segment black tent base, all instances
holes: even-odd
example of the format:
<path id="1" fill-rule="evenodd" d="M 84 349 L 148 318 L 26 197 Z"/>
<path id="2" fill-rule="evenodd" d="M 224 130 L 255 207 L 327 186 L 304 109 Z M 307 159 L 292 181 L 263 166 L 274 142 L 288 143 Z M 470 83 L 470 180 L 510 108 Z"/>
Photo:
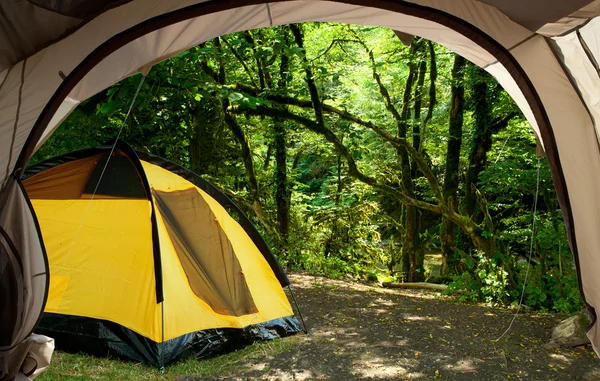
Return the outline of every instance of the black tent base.
<path id="1" fill-rule="evenodd" d="M 142 336 L 118 324 L 109 321 L 84 317 L 48 313 L 44 313 L 43 319 L 35 332 L 55 338 L 56 349 L 67 352 L 76 353 L 82 352 L 101 357 L 109 356 L 121 359 L 147 363 L 160 368 L 175 361 L 194 356 L 199 359 L 212 357 L 239 349 L 258 341 L 271 340 L 292 335 L 301 332 L 302 328 L 294 316 L 281 318 L 240 329 L 226 328 L 193 332 L 162 343 L 158 343 Z"/>

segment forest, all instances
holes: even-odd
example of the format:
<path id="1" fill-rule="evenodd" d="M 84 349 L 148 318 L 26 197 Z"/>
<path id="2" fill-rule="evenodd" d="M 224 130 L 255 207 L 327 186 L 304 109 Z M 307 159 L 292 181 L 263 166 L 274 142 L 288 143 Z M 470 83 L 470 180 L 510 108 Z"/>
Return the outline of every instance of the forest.
<path id="1" fill-rule="evenodd" d="M 575 268 L 548 165 L 529 124 L 511 98 L 495 80 L 483 70 L 437 44 L 382 28 L 323 23 L 303 23 L 250 31 L 218 37 L 153 66 L 144 78 L 141 73 L 122 81 L 82 103 L 35 154 L 30 164 L 81 148 L 111 143 L 117 136 L 139 150 L 158 155 L 190 169 L 218 186 L 246 212 L 267 240 L 284 268 L 337 278 L 443 283 L 450 285 L 445 292 L 463 301 L 480 301 L 500 305 L 518 304 L 524 289 L 522 304 L 541 311 L 575 312 L 582 308 Z M 433 254 L 442 259 L 436 272 L 428 259 Z M 129 118 L 124 122 L 132 101 L 139 90 Z"/>

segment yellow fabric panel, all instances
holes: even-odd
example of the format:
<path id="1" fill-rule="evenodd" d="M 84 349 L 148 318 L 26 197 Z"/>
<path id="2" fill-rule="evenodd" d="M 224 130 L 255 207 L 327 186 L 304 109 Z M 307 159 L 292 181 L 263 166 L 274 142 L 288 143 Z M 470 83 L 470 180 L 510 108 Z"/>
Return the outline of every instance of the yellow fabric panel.
<path id="1" fill-rule="evenodd" d="M 200 193 L 210 207 L 229 239 L 238 258 L 253 299 L 259 313 L 236 317 L 217 314 L 191 290 L 185 273 L 171 243 L 163 221 L 159 214 L 157 218 L 163 271 L 165 322 L 165 341 L 193 331 L 222 327 L 238 328 L 294 314 L 279 282 L 265 259 L 244 230 L 217 201 L 188 181 L 158 166 L 142 161 L 150 186 L 157 190 L 172 191 L 194 188 Z M 156 319 L 160 318 L 160 311 L 157 311 Z"/>
<path id="2" fill-rule="evenodd" d="M 166 191 L 171 191 L 188 189 L 194 187 L 195 187 L 192 183 L 181 177 L 159 166 L 141 160 L 141 162 L 151 187 L 157 190 Z"/>
<path id="3" fill-rule="evenodd" d="M 99 200 L 32 200 L 40 225 L 50 263 L 51 283 L 46 311 L 108 320 L 117 323 L 154 340 L 160 336 L 160 321 L 154 320 L 161 305 L 156 304 L 156 298 L 151 230 L 151 208 L 149 200 Z"/>
<path id="4" fill-rule="evenodd" d="M 48 297 L 45 309 L 46 312 L 50 312 L 57 313 L 64 294 L 69 281 L 70 276 L 59 275 L 55 276 L 50 276 L 50 280 L 49 289 L 52 291 L 48 293 Z"/>
<path id="5" fill-rule="evenodd" d="M 93 156 L 65 163 L 46 170 L 23 181 L 24 186 L 30 199 L 76 199 L 80 198 L 87 182 L 99 159 L 103 155 L 99 154 Z"/>

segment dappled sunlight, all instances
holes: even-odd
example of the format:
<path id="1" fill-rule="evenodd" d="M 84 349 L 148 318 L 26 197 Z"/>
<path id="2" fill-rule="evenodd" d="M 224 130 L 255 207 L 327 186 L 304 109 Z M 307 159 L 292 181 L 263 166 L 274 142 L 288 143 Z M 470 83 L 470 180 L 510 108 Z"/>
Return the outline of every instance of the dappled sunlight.
<path id="1" fill-rule="evenodd" d="M 455 364 L 450 363 L 443 366 L 443 369 L 454 372 L 469 373 L 473 373 L 473 374 L 477 373 L 478 364 L 476 363 L 481 363 L 482 361 L 478 359 L 462 359 L 453 363 Z"/>
<path id="2" fill-rule="evenodd" d="M 227 375 L 226 379 L 243 380 L 337 380 L 341 381 L 362 380 L 493 380 L 561 380 L 565 374 L 578 374 L 581 380 L 591 381 L 600 379 L 600 367 L 597 359 L 589 348 L 579 349 L 548 348 L 544 344 L 549 338 L 549 332 L 556 319 L 550 315 L 524 312 L 520 314 L 509 332 L 501 342 L 495 341 L 506 328 L 513 316 L 512 311 L 507 309 L 496 309 L 478 304 L 462 304 L 424 299 L 393 290 L 385 290 L 376 285 L 335 281 L 304 275 L 290 275 L 291 280 L 296 284 L 298 302 L 310 331 L 310 335 L 297 337 L 295 345 L 285 352 L 240 364 L 239 370 Z"/>
<path id="3" fill-rule="evenodd" d="M 566 355 L 553 353 L 548 356 L 554 361 L 558 361 L 564 363 L 568 363 L 570 362 L 568 358 L 565 356 Z"/>
<path id="4" fill-rule="evenodd" d="M 373 358 L 375 359 L 363 360 L 353 362 L 352 373 L 353 375 L 365 378 L 375 377 L 378 378 L 388 378 L 392 379 L 405 378 L 409 376 L 410 372 L 408 368 L 397 364 L 390 364 L 387 359 L 381 359 Z"/>
<path id="5" fill-rule="evenodd" d="M 405 320 L 412 321 L 439 321 L 441 320 L 437 317 L 427 316 L 411 315 L 407 314 L 402 314 L 402 318 Z"/>

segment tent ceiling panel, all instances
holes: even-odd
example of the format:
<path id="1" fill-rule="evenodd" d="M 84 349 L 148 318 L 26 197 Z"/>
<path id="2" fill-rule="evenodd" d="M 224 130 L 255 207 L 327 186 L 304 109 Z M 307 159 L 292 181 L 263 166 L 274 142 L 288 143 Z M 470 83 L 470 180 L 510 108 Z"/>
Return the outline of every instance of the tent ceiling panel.
<path id="1" fill-rule="evenodd" d="M 6 79 L 7 75 L 8 75 L 9 69 L 7 68 L 8 69 L 1 70 L 0 73 L 0 89 L 1 89 L 5 79 Z"/>
<path id="2" fill-rule="evenodd" d="M 596 130 L 597 136 L 600 136 L 598 129 L 600 126 L 600 92 L 598 92 L 597 85 L 600 81 L 600 77 L 598 72 L 588 57 L 577 35 L 576 31 L 566 36 L 554 39 L 562 55 L 561 59 L 563 60 L 569 73 L 581 95 L 593 120 Z"/>
<path id="3" fill-rule="evenodd" d="M 0 71 L 36 53 L 50 44 L 79 28 L 86 29 L 90 27 L 86 22 L 90 20 L 100 19 L 107 14 L 114 16 L 120 13 L 135 19 L 145 2 L 126 0 L 105 0 L 101 1 L 85 0 L 56 1 L 40 0 L 33 0 L 25 1 L 13 0 L 0 3 L 0 46 L 4 47 L 0 60 Z M 570 28 L 579 24 L 581 20 L 598 15 L 597 1 L 583 0 L 573 0 L 569 1 L 555 0 L 549 2 L 545 0 L 528 1 L 512 0 L 478 0 L 479 3 L 494 7 L 522 26 L 532 31 L 547 27 L 545 33 L 557 32 L 563 28 Z M 163 7 L 154 8 L 151 13 L 160 14 L 185 6 L 185 1 L 168 1 Z M 449 6 L 460 8 L 470 8 L 477 7 L 473 0 L 446 2 Z M 116 26 L 123 20 L 115 19 Z M 110 11 L 118 7 L 117 13 Z M 144 16 L 151 17 L 149 12 Z M 140 20 L 133 20 L 136 24 Z"/>
<path id="4" fill-rule="evenodd" d="M 535 32 L 546 36 L 557 36 L 569 33 L 569 32 L 584 26 L 592 19 L 600 15 L 600 0 L 595 0 L 584 7 L 575 12 L 560 19 L 555 22 L 551 22 L 543 26 Z"/>
<path id="5" fill-rule="evenodd" d="M 27 0 L 31 3 L 48 10 L 63 15 L 80 19 L 88 19 L 99 14 L 108 8 L 123 4 L 132 0 L 63 0 L 59 1 L 53 0 Z"/>
<path id="6" fill-rule="evenodd" d="M 589 4 L 593 0 L 571 0 L 567 1 L 561 0 L 537 0 L 533 1 L 513 0 L 478 0 L 497 8 L 513 20 L 534 32 L 547 23 L 551 23 L 556 21 L 575 12 Z"/>
<path id="7" fill-rule="evenodd" d="M 579 30 L 580 35 L 585 43 L 589 51 L 596 63 L 600 63 L 600 18 L 595 18 L 597 19 L 592 20 L 586 25 Z"/>
<path id="8" fill-rule="evenodd" d="M 10 67 L 18 62 L 44 48 L 48 43 L 79 24 L 81 20 L 56 13 L 37 6 L 28 1 L 8 0 L 10 1 L 0 1 L 0 70 Z"/>

